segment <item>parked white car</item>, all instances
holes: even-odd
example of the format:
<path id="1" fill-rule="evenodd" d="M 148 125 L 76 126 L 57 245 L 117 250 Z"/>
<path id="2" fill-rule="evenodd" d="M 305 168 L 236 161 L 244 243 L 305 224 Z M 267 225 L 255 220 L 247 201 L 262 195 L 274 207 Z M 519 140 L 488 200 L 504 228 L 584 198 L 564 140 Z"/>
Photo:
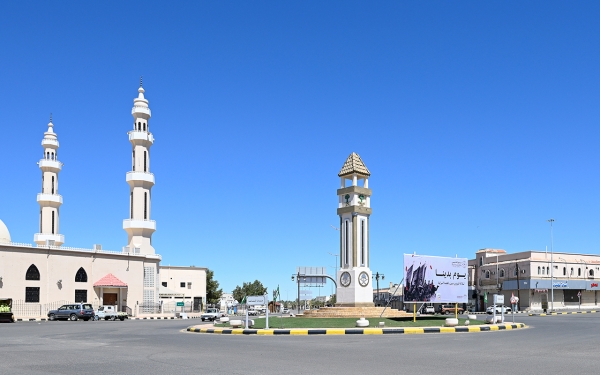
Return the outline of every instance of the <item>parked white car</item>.
<path id="1" fill-rule="evenodd" d="M 501 314 L 503 309 L 504 311 L 504 313 L 509 313 L 513 310 L 509 307 L 505 306 L 501 307 L 502 306 L 496 306 L 496 314 Z M 495 307 L 491 306 L 486 309 L 487 314 L 493 314 L 494 310 L 494 308 Z"/>
<path id="2" fill-rule="evenodd" d="M 423 313 L 426 314 L 434 314 L 435 312 L 434 306 L 432 305 L 428 305 L 423 308 Z"/>

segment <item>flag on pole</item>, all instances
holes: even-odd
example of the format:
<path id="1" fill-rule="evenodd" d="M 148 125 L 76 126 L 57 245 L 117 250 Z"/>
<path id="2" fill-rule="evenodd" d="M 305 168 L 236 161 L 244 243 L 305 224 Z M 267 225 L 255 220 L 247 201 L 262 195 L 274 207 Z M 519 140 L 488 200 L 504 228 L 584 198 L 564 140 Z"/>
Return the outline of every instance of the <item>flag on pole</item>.
<path id="1" fill-rule="evenodd" d="M 242 305 L 246 303 L 246 297 L 245 295 L 240 303 L 241 305 L 242 303 Z"/>
<path id="2" fill-rule="evenodd" d="M 279 298 L 280 297 L 279 284 L 276 290 L 275 288 L 273 291 L 273 299 L 275 303 Z"/>
<path id="3" fill-rule="evenodd" d="M 487 303 L 488 301 L 487 294 L 487 290 L 484 294 L 484 303 Z"/>

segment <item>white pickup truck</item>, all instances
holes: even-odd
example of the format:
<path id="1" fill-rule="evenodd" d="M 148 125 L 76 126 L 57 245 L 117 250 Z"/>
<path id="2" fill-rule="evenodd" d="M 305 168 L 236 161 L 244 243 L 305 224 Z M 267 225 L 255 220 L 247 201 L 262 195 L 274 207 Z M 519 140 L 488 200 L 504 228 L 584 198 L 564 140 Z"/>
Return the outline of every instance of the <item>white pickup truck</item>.
<path id="1" fill-rule="evenodd" d="M 95 320 L 101 320 L 99 319 L 109 320 L 113 321 L 117 319 L 123 321 L 127 318 L 127 314 L 122 312 L 118 312 L 116 306 L 109 305 L 105 305 L 99 307 L 96 311 L 95 316 Z"/>
<path id="2" fill-rule="evenodd" d="M 222 316 L 224 316 L 225 315 L 221 313 L 219 309 L 215 308 L 208 308 L 205 313 L 201 315 L 201 320 L 203 321 L 207 320 L 210 321 L 214 321 L 218 319 Z"/>

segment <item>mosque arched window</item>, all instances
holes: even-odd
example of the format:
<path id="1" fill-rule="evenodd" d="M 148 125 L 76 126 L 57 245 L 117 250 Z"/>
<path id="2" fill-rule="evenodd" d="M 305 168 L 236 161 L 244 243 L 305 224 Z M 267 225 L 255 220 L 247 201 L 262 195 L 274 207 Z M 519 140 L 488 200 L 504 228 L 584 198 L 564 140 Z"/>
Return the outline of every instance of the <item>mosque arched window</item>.
<path id="1" fill-rule="evenodd" d="M 488 279 L 490 278 L 490 272 L 491 271 L 487 270 L 485 272 L 485 278 Z"/>
<path id="2" fill-rule="evenodd" d="M 505 277 L 505 273 L 504 269 L 500 269 L 499 276 L 499 277 L 503 278 Z"/>
<path id="3" fill-rule="evenodd" d="M 87 282 L 88 280 L 87 274 L 83 267 L 80 267 L 76 274 L 75 278 L 75 282 Z"/>
<path id="4" fill-rule="evenodd" d="M 27 269 L 26 276 L 26 280 L 40 280 L 40 274 L 38 268 L 33 264 Z"/>
<path id="5" fill-rule="evenodd" d="M 144 122 L 143 126 L 143 130 L 146 131 L 146 125 Z"/>
<path id="6" fill-rule="evenodd" d="M 141 122 L 138 122 L 138 129 L 136 130 L 141 130 Z"/>

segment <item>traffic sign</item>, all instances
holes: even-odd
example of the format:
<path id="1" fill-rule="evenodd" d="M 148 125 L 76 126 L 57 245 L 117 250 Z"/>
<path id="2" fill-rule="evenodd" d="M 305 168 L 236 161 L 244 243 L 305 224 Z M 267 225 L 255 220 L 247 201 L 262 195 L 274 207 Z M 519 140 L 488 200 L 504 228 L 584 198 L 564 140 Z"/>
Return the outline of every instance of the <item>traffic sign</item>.
<path id="1" fill-rule="evenodd" d="M 580 299 L 581 296 L 581 291 L 579 291 L 577 295 Z"/>
<path id="2" fill-rule="evenodd" d="M 176 305 L 178 307 L 183 307 L 184 306 L 184 302 L 177 302 Z"/>

